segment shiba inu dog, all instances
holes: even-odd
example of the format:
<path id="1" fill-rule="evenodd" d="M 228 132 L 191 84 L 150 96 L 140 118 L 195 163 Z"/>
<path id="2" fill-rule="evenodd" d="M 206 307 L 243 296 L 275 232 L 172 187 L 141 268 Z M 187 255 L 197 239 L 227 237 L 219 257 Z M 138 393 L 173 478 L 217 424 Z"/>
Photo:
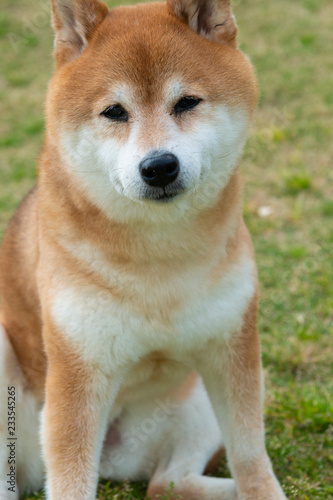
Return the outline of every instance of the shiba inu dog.
<path id="1" fill-rule="evenodd" d="M 251 241 L 242 218 L 242 182 L 238 164 L 257 98 L 256 80 L 249 60 L 237 49 L 235 21 L 228 0 L 178 0 L 111 9 L 96 0 L 52 0 L 56 68 L 47 97 L 45 144 L 40 158 L 38 183 L 26 197 L 11 222 L 1 247 L 0 406 L 0 499 L 16 499 L 25 492 L 45 487 L 47 500 L 94 500 L 98 478 L 149 481 L 147 497 L 156 500 L 174 483 L 173 497 L 191 500 L 285 500 L 265 449 L 262 409 L 263 387 L 259 339 L 256 325 L 257 307 L 257 275 Z M 204 476 L 225 449 L 233 479 Z"/>

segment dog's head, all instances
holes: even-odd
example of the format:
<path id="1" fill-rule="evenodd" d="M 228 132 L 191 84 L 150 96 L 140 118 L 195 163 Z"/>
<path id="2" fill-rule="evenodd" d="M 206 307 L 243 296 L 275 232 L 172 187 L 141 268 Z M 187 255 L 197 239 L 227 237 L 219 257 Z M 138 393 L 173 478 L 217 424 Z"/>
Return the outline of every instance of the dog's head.
<path id="1" fill-rule="evenodd" d="M 238 161 L 244 144 L 249 123 L 256 104 L 257 90 L 255 78 L 250 62 L 237 48 L 235 20 L 231 12 L 229 0 L 170 0 L 166 3 L 140 4 L 133 7 L 119 7 L 109 11 L 105 5 L 95 0 L 52 0 L 54 26 L 56 33 L 55 47 L 56 71 L 50 86 L 47 104 L 48 139 L 56 146 L 62 160 L 61 165 L 95 204 L 119 217 L 146 216 L 157 212 L 184 214 L 186 210 L 197 205 L 201 207 L 209 206 L 227 183 Z"/>

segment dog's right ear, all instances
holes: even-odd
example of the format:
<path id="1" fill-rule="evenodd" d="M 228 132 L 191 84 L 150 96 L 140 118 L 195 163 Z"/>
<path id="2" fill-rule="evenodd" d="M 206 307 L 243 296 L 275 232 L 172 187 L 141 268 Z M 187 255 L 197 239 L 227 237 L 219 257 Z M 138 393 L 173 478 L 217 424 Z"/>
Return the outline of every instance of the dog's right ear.
<path id="1" fill-rule="evenodd" d="M 176 16 L 199 34 L 218 43 L 229 45 L 235 47 L 236 45 L 236 39 L 237 29 L 234 17 L 231 10 L 230 0 L 167 0 L 168 5 Z"/>
<path id="2" fill-rule="evenodd" d="M 51 0 L 53 27 L 55 31 L 55 52 L 56 66 L 58 67 L 63 64 L 78 57 L 85 49 L 94 31 L 102 22 L 108 13 L 108 7 L 103 3 L 96 0 Z"/>

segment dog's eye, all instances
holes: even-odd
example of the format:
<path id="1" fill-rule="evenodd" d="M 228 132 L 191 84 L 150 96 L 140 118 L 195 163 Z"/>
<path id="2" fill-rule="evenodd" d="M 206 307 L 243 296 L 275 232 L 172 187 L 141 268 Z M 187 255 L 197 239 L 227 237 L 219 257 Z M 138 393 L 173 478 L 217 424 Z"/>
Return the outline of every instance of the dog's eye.
<path id="1" fill-rule="evenodd" d="M 117 104 L 118 105 L 111 106 L 101 113 L 104 115 L 104 116 L 112 120 L 123 121 L 127 121 L 128 119 L 128 115 L 126 111 L 121 105 Z"/>
<path id="2" fill-rule="evenodd" d="M 183 112 L 190 110 L 197 106 L 201 101 L 203 99 L 187 96 L 189 97 L 184 97 L 180 99 L 177 103 L 174 108 L 176 115 L 178 115 Z"/>

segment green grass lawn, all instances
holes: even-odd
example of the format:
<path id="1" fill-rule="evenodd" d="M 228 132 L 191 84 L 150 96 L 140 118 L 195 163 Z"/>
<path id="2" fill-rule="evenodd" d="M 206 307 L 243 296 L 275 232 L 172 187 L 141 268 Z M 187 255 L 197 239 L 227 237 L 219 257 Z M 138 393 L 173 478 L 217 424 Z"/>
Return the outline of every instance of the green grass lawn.
<path id="1" fill-rule="evenodd" d="M 333 388 L 332 365 L 333 343 L 332 313 L 333 307 L 333 77 L 333 5 L 331 0 L 266 0 L 235 0 L 234 7 L 240 29 L 240 45 L 250 56 L 256 68 L 261 88 L 261 99 L 242 164 L 245 180 L 245 217 L 255 244 L 261 287 L 260 327 L 266 379 L 266 411 L 267 445 L 277 474 L 290 500 L 333 500 Z M 17 204 L 33 184 L 36 174 L 36 163 L 43 137 L 43 109 L 45 92 L 52 69 L 52 34 L 50 26 L 47 0 L 36 2 L 29 0 L 0 0 L 0 40 L 1 46 L 0 91 L 1 109 L 0 132 L 0 239 Z M 100 485 L 99 499 L 144 499 L 145 484 L 108 484 Z M 226 464 L 221 463 L 219 474 L 226 474 Z"/>

